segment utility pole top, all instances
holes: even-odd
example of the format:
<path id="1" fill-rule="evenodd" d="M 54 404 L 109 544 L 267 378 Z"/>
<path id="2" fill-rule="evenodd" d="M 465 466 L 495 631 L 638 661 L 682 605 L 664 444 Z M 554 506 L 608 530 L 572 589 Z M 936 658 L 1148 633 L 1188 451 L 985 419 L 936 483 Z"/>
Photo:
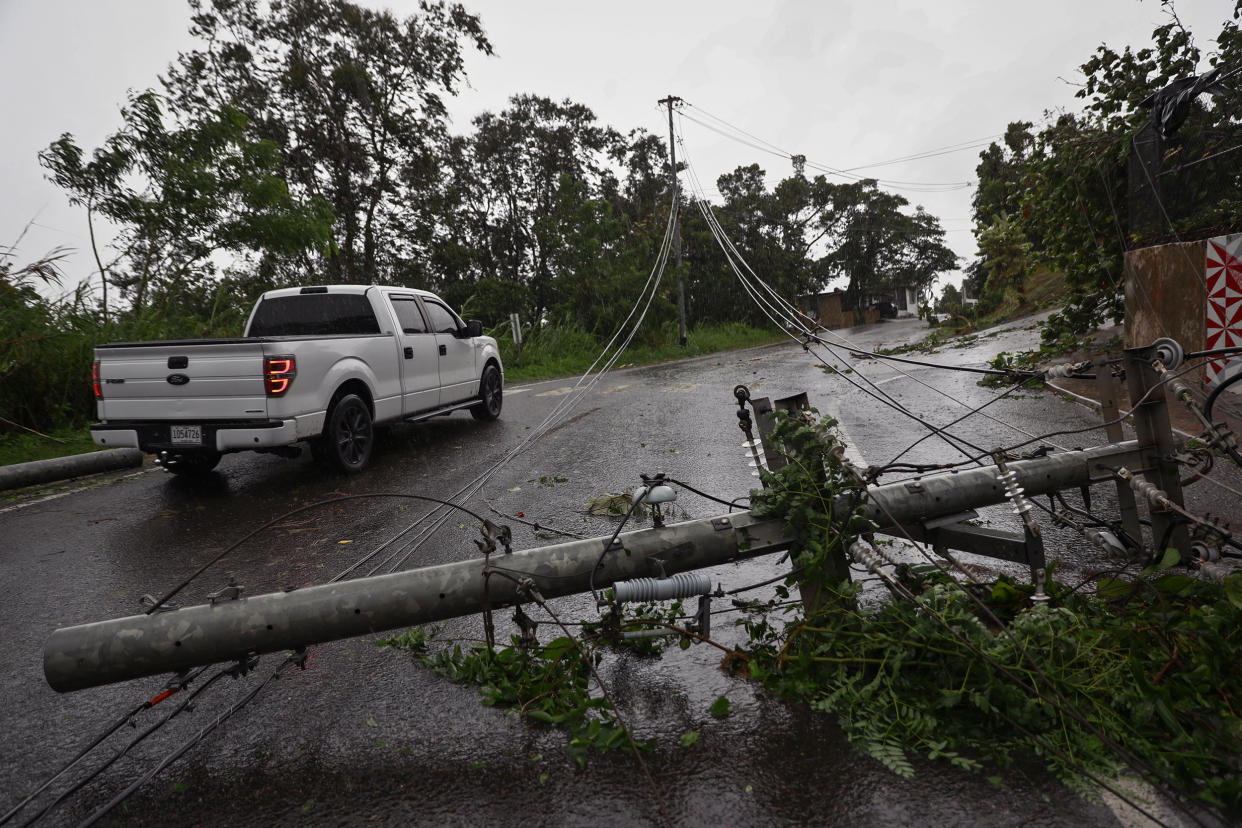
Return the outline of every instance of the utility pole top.
<path id="1" fill-rule="evenodd" d="M 669 172 L 672 197 L 673 238 L 676 257 L 678 288 L 679 340 L 682 348 L 687 347 L 684 274 L 682 270 L 682 253 L 679 212 L 679 196 L 673 116 L 673 105 L 683 100 L 671 94 L 657 102 L 667 107 L 669 126 Z"/>

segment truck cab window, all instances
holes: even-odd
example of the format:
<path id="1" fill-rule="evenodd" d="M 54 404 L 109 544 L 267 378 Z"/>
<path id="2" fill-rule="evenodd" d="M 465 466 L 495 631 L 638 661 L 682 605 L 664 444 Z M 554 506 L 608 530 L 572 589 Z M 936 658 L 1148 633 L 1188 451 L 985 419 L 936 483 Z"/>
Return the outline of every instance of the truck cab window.
<path id="1" fill-rule="evenodd" d="M 430 317 L 431 327 L 434 332 L 438 333 L 455 334 L 463 325 L 459 317 L 444 305 L 432 300 L 424 299 L 424 303 Z"/>
<path id="2" fill-rule="evenodd" d="M 392 295 L 390 298 L 403 333 L 409 334 L 428 333 L 428 328 L 414 296 L 406 296 Z"/>
<path id="3" fill-rule="evenodd" d="M 354 335 L 380 334 L 380 328 L 368 298 L 363 294 L 327 293 L 273 297 L 262 300 L 256 309 L 248 332 L 251 337 L 277 336 Z"/>

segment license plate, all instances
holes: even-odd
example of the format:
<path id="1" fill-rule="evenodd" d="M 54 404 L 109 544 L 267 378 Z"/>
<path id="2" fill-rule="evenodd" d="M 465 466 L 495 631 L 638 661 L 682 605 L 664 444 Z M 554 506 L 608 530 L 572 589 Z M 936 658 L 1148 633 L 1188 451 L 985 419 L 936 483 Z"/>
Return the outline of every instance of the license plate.
<path id="1" fill-rule="evenodd" d="M 170 442 L 173 444 L 192 444 L 197 445 L 202 443 L 201 425 L 172 425 L 170 428 Z"/>

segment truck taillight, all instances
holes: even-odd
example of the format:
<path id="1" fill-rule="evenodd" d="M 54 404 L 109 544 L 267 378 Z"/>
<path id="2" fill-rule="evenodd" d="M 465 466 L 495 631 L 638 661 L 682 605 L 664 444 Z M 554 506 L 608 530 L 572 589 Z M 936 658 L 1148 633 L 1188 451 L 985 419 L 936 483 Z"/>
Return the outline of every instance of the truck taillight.
<path id="1" fill-rule="evenodd" d="M 296 375 L 296 366 L 294 357 L 290 355 L 265 357 L 264 374 L 265 394 L 270 397 L 279 397 L 286 393 Z"/>
<path id="2" fill-rule="evenodd" d="M 102 393 L 100 375 L 100 360 L 94 360 L 92 367 L 92 380 L 94 397 L 97 401 L 102 399 Z"/>

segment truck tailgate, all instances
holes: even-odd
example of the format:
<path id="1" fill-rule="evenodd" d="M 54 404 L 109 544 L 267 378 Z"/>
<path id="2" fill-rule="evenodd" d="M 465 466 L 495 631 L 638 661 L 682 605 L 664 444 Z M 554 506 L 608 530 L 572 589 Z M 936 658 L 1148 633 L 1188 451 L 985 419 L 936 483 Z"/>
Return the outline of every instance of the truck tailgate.
<path id="1" fill-rule="evenodd" d="M 104 345 L 95 349 L 95 357 L 99 362 L 99 377 L 103 398 L 99 400 L 98 413 L 102 421 L 131 420 L 218 420 L 263 419 L 268 415 L 263 376 L 264 354 L 262 342 L 252 340 L 194 341 Z"/>

